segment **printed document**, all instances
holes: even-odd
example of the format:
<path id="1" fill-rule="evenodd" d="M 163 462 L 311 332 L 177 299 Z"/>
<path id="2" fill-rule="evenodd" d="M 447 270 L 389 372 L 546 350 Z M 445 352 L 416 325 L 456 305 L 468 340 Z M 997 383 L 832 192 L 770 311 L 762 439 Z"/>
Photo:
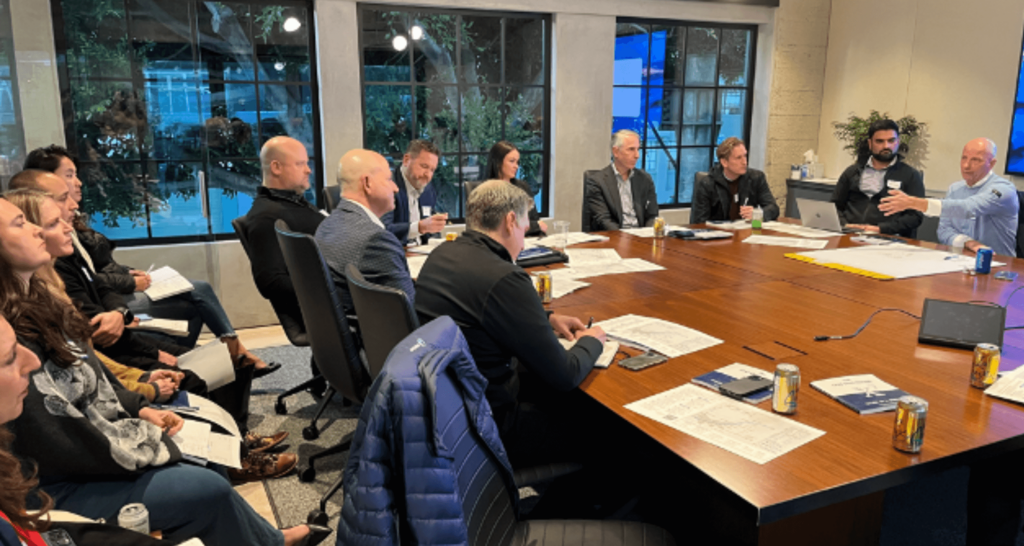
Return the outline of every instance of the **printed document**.
<path id="1" fill-rule="evenodd" d="M 687 384 L 671 390 L 628 404 L 625 408 L 759 464 L 764 464 L 823 435 L 825 432 L 729 398 L 692 384 Z"/>
<path id="2" fill-rule="evenodd" d="M 814 249 L 824 249 L 827 245 L 829 241 L 819 240 L 813 240 L 791 237 L 785 237 L 761 235 L 752 235 L 742 241 L 746 243 L 764 245 L 801 248 Z"/>
<path id="3" fill-rule="evenodd" d="M 578 244 L 607 241 L 609 237 L 582 232 L 568 232 L 565 238 L 568 242 L 565 242 L 566 246 Z M 554 247 L 561 247 L 563 244 L 563 236 L 559 234 L 555 234 L 528 241 L 537 246 Z"/>
<path id="4" fill-rule="evenodd" d="M 164 266 L 151 272 L 150 275 L 152 282 L 151 286 L 143 292 L 153 301 L 158 301 L 162 299 L 194 290 L 194 286 L 184 277 L 174 269 L 168 266 Z"/>
<path id="5" fill-rule="evenodd" d="M 720 344 L 723 341 L 696 330 L 674 323 L 659 319 L 629 314 L 595 324 L 603 328 L 608 337 L 627 345 L 655 351 L 668 357 L 673 358 L 694 352 Z"/>
<path id="6" fill-rule="evenodd" d="M 569 259 L 568 263 L 570 267 L 575 266 L 600 265 L 611 263 L 617 263 L 622 261 L 622 259 L 615 249 L 569 249 L 565 252 Z"/>
<path id="7" fill-rule="evenodd" d="M 1021 404 L 1024 404 L 1024 366 L 1021 366 L 1016 369 L 1002 374 L 993 385 L 989 386 L 984 392 L 987 395 L 1003 399 Z"/>
<path id="8" fill-rule="evenodd" d="M 182 428 L 171 438 L 180 450 L 183 456 L 187 456 L 203 464 L 209 459 L 209 439 L 211 432 L 211 425 L 207 423 L 185 419 Z"/>
<path id="9" fill-rule="evenodd" d="M 228 435 L 212 432 L 210 432 L 207 451 L 208 454 L 207 459 L 212 462 L 225 466 L 233 468 L 241 468 L 241 442 L 238 438 Z"/>
<path id="10" fill-rule="evenodd" d="M 427 259 L 427 256 L 411 256 L 406 258 L 411 278 L 417 279 Z"/>
<path id="11" fill-rule="evenodd" d="M 594 263 L 574 266 L 570 260 L 570 267 L 550 271 L 555 278 L 566 277 L 575 280 L 605 275 L 632 273 L 664 270 L 665 268 L 657 264 L 638 258 L 630 258 L 616 262 Z"/>
<path id="12" fill-rule="evenodd" d="M 225 410 L 213 401 L 193 393 L 180 392 L 177 399 L 177 403 L 168 407 L 171 411 L 175 411 L 182 415 L 198 418 L 214 423 L 222 427 L 235 437 L 241 439 L 241 433 L 234 418 Z"/>
<path id="13" fill-rule="evenodd" d="M 156 318 L 151 318 L 147 320 L 140 320 L 138 327 L 140 329 L 159 332 L 174 336 L 185 337 L 189 335 L 188 326 L 188 321 Z"/>
<path id="14" fill-rule="evenodd" d="M 620 229 L 621 232 L 634 236 L 644 238 L 654 238 L 655 236 L 653 225 L 652 227 L 630 228 Z M 665 232 L 666 233 L 677 230 L 683 230 L 687 229 L 686 227 L 673 225 L 666 225 Z"/>
<path id="15" fill-rule="evenodd" d="M 734 230 L 751 229 L 751 222 L 740 219 L 742 220 L 730 221 L 709 221 L 705 224 L 710 228 Z"/>
<path id="16" fill-rule="evenodd" d="M 552 275 L 552 299 L 557 299 L 567 295 L 579 289 L 590 286 L 590 283 L 575 280 L 569 276 L 564 274 L 560 276 Z M 537 281 L 535 273 L 530 277 L 535 286 Z M 560 269 L 559 271 L 565 271 L 565 269 Z"/>
<path id="17" fill-rule="evenodd" d="M 953 272 L 961 272 L 966 268 L 973 269 L 975 259 L 964 256 L 951 256 L 948 252 L 909 245 L 883 245 L 879 246 L 865 246 L 804 252 L 799 255 L 823 264 L 844 266 L 854 269 L 859 269 L 899 279 Z M 993 261 L 992 267 L 1005 266 L 1004 262 Z"/>
<path id="18" fill-rule="evenodd" d="M 604 345 L 602 353 L 597 360 L 594 365 L 595 368 L 608 368 L 613 361 L 615 356 L 618 352 L 620 347 L 620 343 L 613 341 L 607 341 Z M 558 340 L 567 351 L 576 345 L 576 341 L 562 338 L 558 338 Z"/>
<path id="19" fill-rule="evenodd" d="M 212 391 L 235 380 L 234 366 L 226 344 L 217 340 L 213 340 L 178 357 L 178 367 L 187 370 L 191 370 L 207 383 L 208 389 Z"/>
<path id="20" fill-rule="evenodd" d="M 763 223 L 763 228 L 798 236 L 814 238 L 825 238 L 838 237 L 843 235 L 843 233 L 834 232 L 807 227 L 800 225 L 789 224 L 775 221 Z"/>

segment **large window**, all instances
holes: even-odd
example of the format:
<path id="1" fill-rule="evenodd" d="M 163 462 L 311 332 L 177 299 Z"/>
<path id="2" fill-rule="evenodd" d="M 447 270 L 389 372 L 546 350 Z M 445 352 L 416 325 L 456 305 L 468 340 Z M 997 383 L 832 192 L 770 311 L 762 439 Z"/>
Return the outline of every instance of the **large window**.
<path id="1" fill-rule="evenodd" d="M 613 100 L 613 130 L 630 129 L 641 135 L 641 159 L 638 165 L 653 176 L 660 205 L 688 206 L 691 202 L 696 172 L 706 172 L 714 161 L 714 150 L 726 137 L 735 136 L 749 142 L 754 50 L 756 27 L 699 23 L 655 22 L 620 18 L 617 24 Z"/>
<path id="2" fill-rule="evenodd" d="M 318 115 L 312 10 L 309 0 L 277 0 L 247 3 L 188 0 L 52 0 L 68 147 L 79 157 L 79 175 L 84 184 L 82 209 L 90 216 L 93 228 L 130 244 L 223 239 L 233 237 L 231 220 L 248 212 L 261 180 L 258 155 L 261 145 L 272 136 L 288 135 L 304 143 L 311 158 L 313 188 L 320 188 Z"/>
<path id="3" fill-rule="evenodd" d="M 406 11 L 387 6 L 361 5 L 359 13 L 361 31 L 364 146 L 399 161 L 412 138 L 424 138 L 435 142 L 442 154 L 432 183 L 438 192 L 438 208 L 455 217 L 463 217 L 464 183 L 485 177 L 487 152 L 500 139 L 514 143 L 521 153 L 519 178 L 528 182 L 534 191 L 538 210 L 546 214 L 548 193 L 550 18 L 543 15 L 421 9 Z"/>
<path id="4" fill-rule="evenodd" d="M 16 65 L 11 22 L 9 0 L 1 0 L 0 5 L 0 175 L 5 183 L 11 174 L 18 171 L 25 158 L 24 140 L 19 95 L 15 70 Z"/>

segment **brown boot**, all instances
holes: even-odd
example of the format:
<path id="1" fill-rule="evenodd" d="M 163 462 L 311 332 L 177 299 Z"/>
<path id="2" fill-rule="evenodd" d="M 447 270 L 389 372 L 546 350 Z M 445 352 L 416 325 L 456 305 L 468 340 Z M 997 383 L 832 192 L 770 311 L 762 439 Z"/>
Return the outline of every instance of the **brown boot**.
<path id="1" fill-rule="evenodd" d="M 280 431 L 275 434 L 268 436 L 262 436 L 250 431 L 245 435 L 245 444 L 250 452 L 262 453 L 278 445 L 288 437 L 289 433 L 285 431 Z"/>
<path id="2" fill-rule="evenodd" d="M 242 469 L 228 469 L 229 476 L 234 483 L 245 483 L 284 476 L 293 470 L 297 464 L 297 455 L 287 453 L 277 454 L 251 452 L 242 459 Z"/>

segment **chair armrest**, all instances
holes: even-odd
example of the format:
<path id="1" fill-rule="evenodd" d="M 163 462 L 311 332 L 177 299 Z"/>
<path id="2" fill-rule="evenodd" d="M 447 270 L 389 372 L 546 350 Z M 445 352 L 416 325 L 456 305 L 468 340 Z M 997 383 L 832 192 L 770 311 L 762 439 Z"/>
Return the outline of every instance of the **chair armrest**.
<path id="1" fill-rule="evenodd" d="M 582 465 L 578 463 L 553 463 L 522 469 L 515 472 L 513 478 L 517 488 L 528 487 L 566 475 L 573 473 L 582 469 Z"/>

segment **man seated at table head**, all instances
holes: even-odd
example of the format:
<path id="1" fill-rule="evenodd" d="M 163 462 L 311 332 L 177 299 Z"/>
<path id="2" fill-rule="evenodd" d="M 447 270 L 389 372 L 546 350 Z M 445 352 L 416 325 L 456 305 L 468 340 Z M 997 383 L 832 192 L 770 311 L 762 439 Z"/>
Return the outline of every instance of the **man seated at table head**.
<path id="1" fill-rule="evenodd" d="M 394 234 L 403 244 L 426 244 L 431 234 L 441 232 L 447 220 L 447 213 L 433 213 L 436 200 L 436 192 L 430 184 L 438 165 L 440 152 L 434 144 L 426 140 L 417 139 L 412 141 L 405 152 L 401 165 L 394 170 L 393 179 L 399 191 L 395 194 L 395 209 L 383 215 L 382 220 L 388 230 Z"/>
<path id="2" fill-rule="evenodd" d="M 477 366 L 488 381 L 486 394 L 513 466 L 539 461 L 545 450 L 558 451 L 550 445 L 558 438 L 544 438 L 558 428 L 549 425 L 556 417 L 545 413 L 543 407 L 521 403 L 525 399 L 536 400 L 535 391 L 570 391 L 587 376 L 602 351 L 605 335 L 599 327 L 589 328 L 578 318 L 546 312 L 529 274 L 515 264 L 513 258 L 524 248 L 524 234 L 530 226 L 528 212 L 532 204 L 532 198 L 517 186 L 498 180 L 490 180 L 477 187 L 469 197 L 466 210 L 467 229 L 456 241 L 443 243 L 430 254 L 417 280 L 416 310 L 423 324 L 440 316 L 449 316 L 458 324 L 466 338 Z M 573 348 L 565 350 L 555 334 L 577 341 Z M 519 366 L 525 367 L 531 380 L 522 380 L 523 373 Z"/>
<path id="3" fill-rule="evenodd" d="M 906 210 L 889 217 L 879 210 L 879 203 L 895 189 L 916 197 L 924 197 L 925 188 L 922 173 L 905 162 L 899 154 L 899 127 L 893 120 L 883 119 L 874 122 L 869 126 L 867 134 L 868 155 L 847 168 L 840 177 L 830 200 L 835 203 L 838 213 L 848 227 L 861 229 L 870 232 L 915 237 L 917 228 L 923 220 L 922 214 L 914 210 Z"/>
<path id="4" fill-rule="evenodd" d="M 658 203 L 654 184 L 650 175 L 635 166 L 639 158 L 640 139 L 638 133 L 628 130 L 620 130 L 613 134 L 611 144 L 612 164 L 601 170 L 587 171 L 584 176 L 584 206 L 589 217 L 591 231 L 603 231 L 652 226 L 658 214 Z"/>
<path id="5" fill-rule="evenodd" d="M 394 197 L 399 188 L 394 184 L 388 161 L 381 155 L 370 150 L 356 149 L 348 152 L 340 159 L 338 170 L 338 182 L 341 189 L 341 200 L 338 205 L 317 229 L 315 238 L 330 269 L 334 280 L 342 296 L 344 311 L 353 314 L 353 304 L 348 288 L 345 270 L 349 264 L 354 264 L 368 282 L 403 290 L 412 305 L 415 293 L 403 247 L 395 235 L 386 229 L 380 218 L 395 207 Z"/>
<path id="6" fill-rule="evenodd" d="M 994 172 L 997 148 L 994 142 L 986 138 L 978 138 L 966 143 L 960 161 L 961 180 L 951 185 L 944 199 L 927 199 L 910 195 L 902 191 L 890 191 L 890 196 L 883 199 L 878 208 L 888 216 L 907 210 L 917 211 L 929 216 L 939 216 L 938 239 L 940 243 L 952 246 L 962 245 L 973 253 L 984 246 L 990 247 L 995 253 L 1015 257 L 1019 207 L 1018 195 L 1014 184 Z"/>
<path id="7" fill-rule="evenodd" d="M 762 170 L 747 168 L 748 152 L 743 141 L 735 137 L 728 137 L 717 147 L 716 154 L 719 161 L 712 167 L 707 176 L 698 181 L 694 193 L 690 223 L 697 224 L 716 221 L 752 220 L 754 208 L 762 208 L 764 221 L 773 221 L 779 217 L 779 209 Z"/>

